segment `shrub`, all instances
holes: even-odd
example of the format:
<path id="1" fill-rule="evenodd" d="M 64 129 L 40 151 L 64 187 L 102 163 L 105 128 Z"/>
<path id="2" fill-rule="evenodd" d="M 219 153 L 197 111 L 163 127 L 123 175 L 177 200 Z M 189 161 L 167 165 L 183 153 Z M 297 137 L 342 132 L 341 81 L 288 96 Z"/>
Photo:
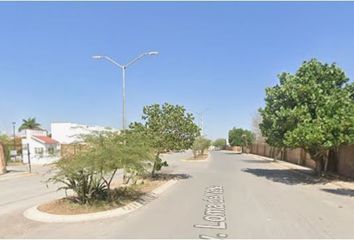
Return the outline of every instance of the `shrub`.
<path id="1" fill-rule="evenodd" d="M 219 149 L 224 149 L 226 146 L 226 139 L 218 138 L 220 139 L 216 139 L 212 144 L 213 146 Z"/>
<path id="2" fill-rule="evenodd" d="M 64 184 L 58 189 L 71 190 L 76 194 L 74 200 L 81 204 L 91 204 L 98 200 L 106 199 L 111 200 L 111 183 L 118 169 L 124 169 L 124 171 L 130 174 L 130 180 L 137 175 L 145 173 L 146 169 L 150 166 L 153 159 L 153 152 L 145 143 L 143 136 L 130 132 L 120 135 L 116 133 L 104 132 L 98 132 L 91 135 L 84 137 L 85 143 L 85 147 L 80 151 L 73 155 L 69 155 L 61 159 L 57 163 L 58 173 L 47 181 Z"/>
<path id="3" fill-rule="evenodd" d="M 202 155 L 203 155 L 205 150 L 206 150 L 210 147 L 211 143 L 211 140 L 207 139 L 203 137 L 198 137 L 194 142 L 192 146 L 192 150 L 193 152 L 194 158 L 197 158 L 197 156 Z"/>

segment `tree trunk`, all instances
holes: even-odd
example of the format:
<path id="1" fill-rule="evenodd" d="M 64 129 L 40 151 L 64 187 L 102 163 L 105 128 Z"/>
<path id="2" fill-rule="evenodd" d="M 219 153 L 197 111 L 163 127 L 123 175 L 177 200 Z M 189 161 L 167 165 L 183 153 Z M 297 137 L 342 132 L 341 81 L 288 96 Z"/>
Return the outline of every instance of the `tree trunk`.
<path id="1" fill-rule="evenodd" d="M 322 163 L 322 159 L 318 159 L 314 161 L 316 162 L 315 170 L 317 175 L 320 176 L 321 176 L 322 168 L 323 168 L 322 165 L 323 165 Z"/>
<path id="2" fill-rule="evenodd" d="M 324 173 L 326 173 L 328 169 L 328 154 L 326 153 L 324 157 Z"/>
<path id="3" fill-rule="evenodd" d="M 337 171 L 338 159 L 338 149 L 331 149 L 333 150 L 329 150 L 328 155 L 328 168 L 327 170 L 332 172 L 336 172 Z"/>
<path id="4" fill-rule="evenodd" d="M 151 175 L 153 178 L 155 176 L 155 172 L 157 167 L 157 162 L 159 159 L 159 154 L 161 153 L 157 153 L 155 157 L 155 159 L 152 170 Z"/>
<path id="5" fill-rule="evenodd" d="M 157 164 L 156 161 L 158 160 L 155 160 L 153 166 L 152 170 L 151 175 L 153 178 L 155 176 L 156 164 Z"/>
<path id="6" fill-rule="evenodd" d="M 0 174 L 3 174 L 7 172 L 6 167 L 5 149 L 4 145 L 1 142 L 0 144 Z"/>

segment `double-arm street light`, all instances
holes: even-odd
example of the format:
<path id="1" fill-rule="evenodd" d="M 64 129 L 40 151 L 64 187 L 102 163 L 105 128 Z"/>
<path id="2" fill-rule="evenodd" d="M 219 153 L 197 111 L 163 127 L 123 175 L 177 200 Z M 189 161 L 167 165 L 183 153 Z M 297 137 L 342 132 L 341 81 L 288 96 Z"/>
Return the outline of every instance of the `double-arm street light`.
<path id="1" fill-rule="evenodd" d="M 155 51 L 151 51 L 149 52 L 145 52 L 141 54 L 137 57 L 132 60 L 126 64 L 120 64 L 111 58 L 107 56 L 98 55 L 92 56 L 93 59 L 100 60 L 106 60 L 112 63 L 118 67 L 122 69 L 122 94 L 123 100 L 122 119 L 122 128 L 123 132 L 125 131 L 125 127 L 126 119 L 125 114 L 126 116 L 126 103 L 125 84 L 126 86 L 125 79 L 125 75 L 126 70 L 128 67 L 136 62 L 146 56 L 152 56 L 157 55 L 160 53 Z"/>
<path id="2" fill-rule="evenodd" d="M 209 109 L 209 107 L 207 108 L 202 111 L 196 114 L 198 114 L 199 115 L 200 121 L 201 135 L 203 138 L 204 134 L 204 117 L 205 111 L 206 113 Z"/>

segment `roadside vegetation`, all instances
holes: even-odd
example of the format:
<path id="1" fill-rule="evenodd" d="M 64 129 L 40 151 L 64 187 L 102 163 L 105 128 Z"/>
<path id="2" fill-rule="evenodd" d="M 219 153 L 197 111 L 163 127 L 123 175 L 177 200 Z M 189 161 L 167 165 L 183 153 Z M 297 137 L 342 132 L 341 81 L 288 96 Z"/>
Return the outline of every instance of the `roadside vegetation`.
<path id="1" fill-rule="evenodd" d="M 295 74 L 285 73 L 279 74 L 279 84 L 266 89 L 265 107 L 259 110 L 261 114 L 262 120 L 259 126 L 266 141 L 270 146 L 278 148 L 303 148 L 311 157 L 316 163 L 316 170 L 318 174 L 327 171 L 330 159 L 329 156 L 331 152 L 336 152 L 339 147 L 346 144 L 354 143 L 354 83 L 349 81 L 343 70 L 335 64 L 330 64 L 322 63 L 315 59 L 303 63 Z"/>
<path id="2" fill-rule="evenodd" d="M 56 175 L 49 179 L 50 182 L 63 184 L 58 190 L 72 190 L 77 195 L 70 199 L 80 204 L 92 204 L 98 200 L 104 200 L 111 201 L 112 197 L 111 184 L 118 170 L 122 169 L 126 171 L 129 177 L 126 183 L 130 180 L 136 183 L 136 178 L 144 174 L 148 164 L 153 158 L 152 149 L 146 146 L 141 137 L 131 133 L 127 134 L 119 134 L 108 132 L 100 132 L 85 137 L 85 144 L 83 149 L 76 154 L 65 157 L 59 160 L 56 164 L 58 171 Z"/>
<path id="3" fill-rule="evenodd" d="M 66 198 L 42 205 L 40 209 L 45 210 L 62 209 L 63 213 L 70 212 L 68 209 L 79 213 L 96 211 L 113 208 L 123 205 L 130 201 L 134 201 L 147 191 L 157 187 L 171 178 L 155 173 L 163 167 L 167 166 L 167 162 L 163 162 L 160 157 L 161 153 L 172 151 L 183 150 L 191 148 L 196 139 L 200 134 L 200 129 L 195 125 L 193 115 L 185 111 L 184 106 L 165 104 L 161 106 L 157 104 L 144 107 L 142 118 L 144 122 L 131 124 L 130 128 L 121 134 L 108 131 L 94 133 L 90 135 L 82 136 L 83 144 L 78 152 L 64 156 L 56 163 L 57 171 L 54 176 L 48 179 L 48 183 L 60 184 L 59 190 L 64 190 L 67 194 Z M 118 172 L 123 174 L 123 178 L 116 177 Z"/>
<path id="4" fill-rule="evenodd" d="M 226 143 L 227 145 L 226 139 L 220 138 L 212 142 L 212 146 L 214 146 L 216 150 L 224 150 L 226 147 Z"/>
<path id="5" fill-rule="evenodd" d="M 184 107 L 179 105 L 173 105 L 166 103 L 162 105 L 156 104 L 144 107 L 143 111 L 142 122 L 135 122 L 130 125 L 131 130 L 137 132 L 147 137 L 149 146 L 154 149 L 155 158 L 151 172 L 151 175 L 154 176 L 156 171 L 160 171 L 162 167 L 168 166 L 167 162 L 161 160 L 160 154 L 165 152 L 186 150 L 191 148 L 195 140 L 200 134 L 200 129 L 194 122 L 194 117 L 191 113 L 187 113 Z"/>
<path id="6" fill-rule="evenodd" d="M 207 158 L 207 154 L 205 154 L 211 145 L 211 140 L 208 139 L 204 137 L 200 136 L 201 137 L 196 138 L 192 146 L 193 155 L 193 159 L 196 160 L 201 160 Z"/>
<path id="7" fill-rule="evenodd" d="M 235 127 L 229 131 L 228 135 L 229 143 L 232 147 L 235 146 L 241 146 L 242 148 L 242 152 L 245 152 L 248 147 L 253 143 L 254 143 L 255 137 L 253 133 L 249 130 L 244 129 L 240 128 L 235 128 Z"/>

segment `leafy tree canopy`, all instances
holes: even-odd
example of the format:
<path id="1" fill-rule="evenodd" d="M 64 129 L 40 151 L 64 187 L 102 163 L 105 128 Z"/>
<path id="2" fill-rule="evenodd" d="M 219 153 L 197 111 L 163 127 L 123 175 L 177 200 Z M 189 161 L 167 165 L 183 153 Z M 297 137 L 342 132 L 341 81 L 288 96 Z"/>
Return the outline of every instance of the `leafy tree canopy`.
<path id="1" fill-rule="evenodd" d="M 38 123 L 37 123 L 35 118 L 27 118 L 29 119 L 24 119 L 22 120 L 23 122 L 21 126 L 19 127 L 19 131 L 25 130 L 28 129 L 37 130 L 41 130 L 40 126 L 42 126 Z"/>
<path id="2" fill-rule="evenodd" d="M 166 103 L 162 105 L 156 104 L 145 106 L 143 110 L 142 123 L 132 123 L 129 127 L 133 130 L 141 133 L 146 136 L 151 146 L 155 149 L 156 155 L 156 160 L 154 166 L 153 171 L 160 168 L 162 164 L 166 165 L 166 163 L 162 163 L 158 155 L 163 152 L 190 149 L 194 141 L 200 134 L 200 129 L 194 122 L 194 118 L 191 113 L 187 113 L 184 107 L 179 105 L 173 105 Z"/>
<path id="3" fill-rule="evenodd" d="M 260 125 L 262 133 L 267 138 L 266 142 L 273 146 L 282 147 L 286 146 L 292 148 L 299 147 L 303 148 L 310 153 L 311 157 L 321 165 L 322 159 L 326 158 L 326 152 L 343 144 L 354 142 L 354 97 L 353 84 L 348 84 L 348 79 L 343 70 L 334 64 L 325 64 L 313 59 L 307 62 L 304 62 L 295 74 L 283 73 L 279 75 L 280 84 L 266 89 L 266 105 L 264 109 L 260 109 L 263 121 Z M 316 169 L 321 169 L 320 165 Z"/>
<path id="4" fill-rule="evenodd" d="M 195 158 L 198 155 L 203 155 L 206 149 L 207 150 L 210 146 L 212 141 L 204 137 L 201 136 L 196 138 L 192 146 L 192 148 Z"/>
<path id="5" fill-rule="evenodd" d="M 222 149 L 223 148 L 226 146 L 226 139 L 220 138 L 218 139 L 216 139 L 212 144 L 214 147 Z"/>
<path id="6" fill-rule="evenodd" d="M 235 128 L 234 126 L 234 128 L 230 130 L 228 135 L 229 139 L 229 144 L 232 146 L 246 146 L 253 143 L 254 141 L 254 134 L 250 131 L 245 129 L 239 128 Z"/>
<path id="7" fill-rule="evenodd" d="M 55 175 L 48 180 L 55 183 L 63 183 L 59 189 L 72 190 L 76 193 L 78 202 L 83 203 L 91 203 L 101 198 L 110 197 L 111 183 L 118 169 L 124 169 L 129 175 L 128 181 L 131 179 L 136 179 L 136 177 L 147 172 L 154 158 L 153 150 L 146 144 L 146 140 L 141 136 L 134 132 L 128 132 L 125 134 L 120 134 L 105 131 L 101 132 L 95 132 L 90 135 L 83 136 L 84 144 L 82 150 L 72 155 L 65 156 L 56 163 L 58 171 Z"/>

